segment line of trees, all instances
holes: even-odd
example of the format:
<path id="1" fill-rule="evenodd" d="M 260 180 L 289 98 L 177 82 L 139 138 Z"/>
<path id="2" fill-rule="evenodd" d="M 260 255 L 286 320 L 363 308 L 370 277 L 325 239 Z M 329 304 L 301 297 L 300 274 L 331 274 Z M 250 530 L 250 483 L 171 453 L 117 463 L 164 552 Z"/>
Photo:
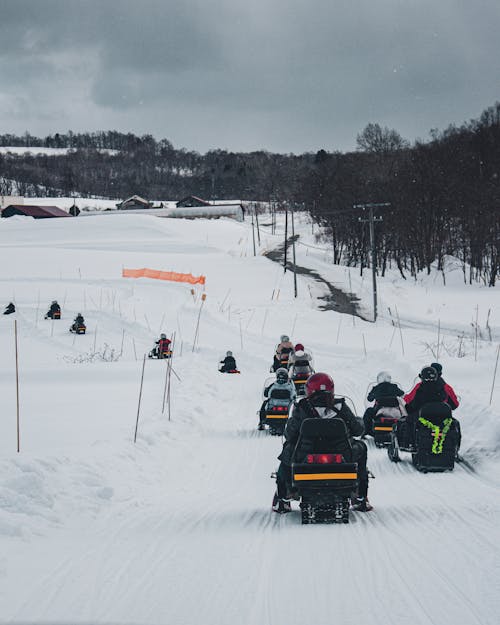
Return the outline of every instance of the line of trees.
<path id="1" fill-rule="evenodd" d="M 241 153 L 213 150 L 203 154 L 176 148 L 166 139 L 157 141 L 150 135 L 139 136 L 114 131 L 58 134 L 39 139 L 27 133 L 21 136 L 0 134 L 1 146 L 68 148 L 68 153 L 54 156 L 31 152 L 20 155 L 0 154 L 0 194 L 9 195 L 17 193 L 30 197 L 79 195 L 120 199 L 136 193 L 150 199 L 174 199 L 193 194 L 209 199 L 242 199 L 274 202 L 281 206 L 294 206 L 309 211 L 322 226 L 333 247 L 335 261 L 363 267 L 368 263 L 366 226 L 359 221 L 360 213 L 352 208 L 354 204 L 370 202 L 390 202 L 381 214 L 383 221 L 377 224 L 377 265 L 383 274 L 390 265 L 397 266 L 403 276 L 412 276 L 436 262 L 441 269 L 448 254 L 462 260 L 466 281 L 480 280 L 493 286 L 499 274 L 500 218 L 500 103 L 496 103 L 478 118 L 459 127 L 451 126 L 444 131 L 431 131 L 431 140 L 410 145 L 397 131 L 370 123 L 357 137 L 358 150 L 350 153 L 320 151 L 300 155 L 264 152 Z"/>

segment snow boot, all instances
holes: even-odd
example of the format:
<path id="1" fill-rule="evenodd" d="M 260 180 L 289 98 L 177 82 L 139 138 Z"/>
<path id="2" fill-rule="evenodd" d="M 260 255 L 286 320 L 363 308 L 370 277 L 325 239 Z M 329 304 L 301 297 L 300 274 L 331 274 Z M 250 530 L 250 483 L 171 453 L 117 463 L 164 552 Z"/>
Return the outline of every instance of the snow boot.
<path id="1" fill-rule="evenodd" d="M 356 511 L 364 512 L 368 512 L 372 510 L 374 508 L 373 507 L 370 503 L 366 497 L 358 497 L 353 500 L 352 505 L 352 509 Z"/>
<path id="2" fill-rule="evenodd" d="M 272 510 L 277 513 L 281 514 L 285 514 L 291 512 L 291 506 L 290 502 L 279 498 L 278 497 L 276 492 L 273 498 Z"/>

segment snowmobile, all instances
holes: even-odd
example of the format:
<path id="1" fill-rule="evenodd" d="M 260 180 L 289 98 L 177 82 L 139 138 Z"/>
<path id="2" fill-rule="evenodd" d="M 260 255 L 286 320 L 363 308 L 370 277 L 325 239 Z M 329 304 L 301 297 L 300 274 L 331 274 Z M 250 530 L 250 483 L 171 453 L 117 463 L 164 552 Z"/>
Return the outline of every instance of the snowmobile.
<path id="1" fill-rule="evenodd" d="M 298 396 L 305 396 L 305 385 L 309 377 L 314 374 L 314 370 L 310 365 L 309 361 L 305 360 L 304 361 L 296 360 L 293 364 L 290 370 L 290 378 L 293 382 L 295 386 L 296 390 Z"/>
<path id="2" fill-rule="evenodd" d="M 415 444 L 410 447 L 408 433 L 408 424 L 403 420 L 393 426 L 390 443 L 388 447 L 388 456 L 392 462 L 400 461 L 400 451 L 412 452 L 412 461 L 417 470 L 424 473 L 431 472 L 453 471 L 455 461 L 458 457 L 459 436 L 458 431 L 458 423 L 452 416 L 450 407 L 442 402 L 433 402 L 425 405 L 421 408 L 416 419 L 415 428 Z"/>
<path id="3" fill-rule="evenodd" d="M 357 463 L 348 461 L 351 449 L 346 426 L 343 420 L 339 418 L 330 419 L 304 419 L 292 460 L 292 487 L 297 491 L 300 501 L 302 524 L 333 523 L 349 523 L 350 502 L 357 489 Z"/>
<path id="4" fill-rule="evenodd" d="M 86 332 L 86 325 L 83 323 L 78 323 L 74 322 L 70 328 L 70 332 L 72 333 L 79 334 L 85 334 Z"/>
<path id="5" fill-rule="evenodd" d="M 290 408 L 292 404 L 292 400 L 290 396 L 290 392 L 286 389 L 274 388 L 267 397 L 263 396 L 264 401 L 267 399 L 265 408 L 266 414 L 263 424 L 269 426 L 269 431 L 271 435 L 282 435 L 284 431 L 290 412 Z M 264 388 L 265 389 L 275 382 L 274 378 L 268 378 L 265 383 Z"/>
<path id="6" fill-rule="evenodd" d="M 160 351 L 157 347 L 154 347 L 148 354 L 148 358 L 164 359 L 168 359 L 172 357 L 172 350 L 168 349 Z"/>
<path id="7" fill-rule="evenodd" d="M 372 433 L 375 444 L 379 448 L 388 446 L 391 441 L 391 435 L 393 428 L 406 413 L 403 406 L 397 397 L 384 397 L 376 402 L 375 407 L 377 411 L 373 419 L 373 424 Z"/>
<path id="8" fill-rule="evenodd" d="M 276 372 L 280 368 L 288 368 L 288 363 L 290 354 L 292 350 L 288 348 L 284 348 L 281 354 L 279 360 L 275 355 L 273 360 L 273 364 L 270 369 L 270 373 Z"/>

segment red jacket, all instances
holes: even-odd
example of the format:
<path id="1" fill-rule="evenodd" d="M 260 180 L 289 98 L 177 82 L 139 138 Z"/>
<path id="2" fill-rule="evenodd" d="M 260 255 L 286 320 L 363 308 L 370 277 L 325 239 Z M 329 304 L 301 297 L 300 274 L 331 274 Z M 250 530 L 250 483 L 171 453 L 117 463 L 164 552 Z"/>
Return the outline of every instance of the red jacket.
<path id="1" fill-rule="evenodd" d="M 452 410 L 456 409 L 459 405 L 459 401 L 453 388 L 443 380 L 441 379 L 446 396 L 446 403 L 448 403 Z M 422 383 L 420 382 L 415 385 L 415 386 L 410 392 L 403 397 L 405 404 L 408 404 L 414 400 L 417 391 L 420 387 Z"/>
<path id="2" fill-rule="evenodd" d="M 169 339 L 160 339 L 158 347 L 160 353 L 163 353 L 170 350 L 170 346 L 171 342 Z"/>

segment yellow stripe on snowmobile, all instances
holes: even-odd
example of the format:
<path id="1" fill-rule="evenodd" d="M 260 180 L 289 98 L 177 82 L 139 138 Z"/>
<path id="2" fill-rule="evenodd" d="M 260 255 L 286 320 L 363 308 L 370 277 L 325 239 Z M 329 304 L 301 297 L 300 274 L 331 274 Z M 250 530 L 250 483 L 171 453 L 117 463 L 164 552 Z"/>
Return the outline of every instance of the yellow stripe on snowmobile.
<path id="1" fill-rule="evenodd" d="M 318 474 L 294 474 L 294 481 L 301 481 L 324 480 L 337 480 L 350 479 L 354 480 L 357 479 L 357 473 L 322 473 Z"/>
<path id="2" fill-rule="evenodd" d="M 286 415 L 267 415 L 266 418 L 269 419 L 286 419 L 288 418 L 288 414 L 284 414 Z"/>
<path id="3" fill-rule="evenodd" d="M 294 383 L 297 384 L 306 384 L 307 380 L 294 380 Z"/>
<path id="4" fill-rule="evenodd" d="M 391 427 L 383 426 L 377 426 L 373 428 L 375 429 L 373 430 L 378 431 L 392 431 L 393 429 L 391 425 Z"/>

